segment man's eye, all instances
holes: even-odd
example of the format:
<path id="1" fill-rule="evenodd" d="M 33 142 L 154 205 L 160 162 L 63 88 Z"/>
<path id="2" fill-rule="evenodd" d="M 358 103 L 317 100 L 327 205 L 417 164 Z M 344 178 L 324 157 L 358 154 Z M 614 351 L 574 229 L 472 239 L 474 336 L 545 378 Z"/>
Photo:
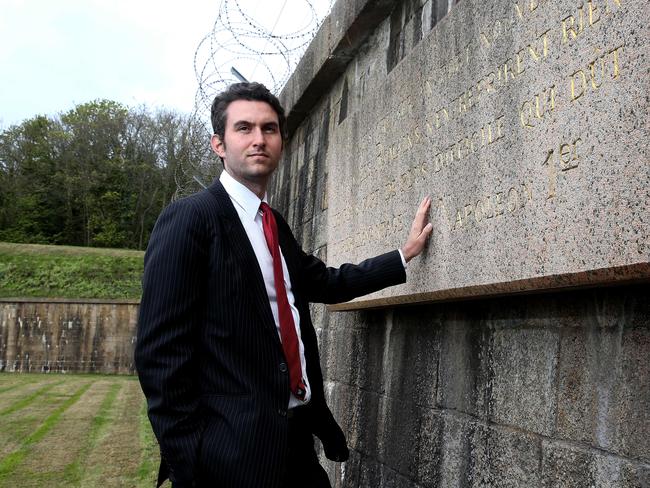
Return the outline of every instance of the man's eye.
<path id="1" fill-rule="evenodd" d="M 274 126 L 269 126 L 264 128 L 265 132 L 270 133 L 275 133 L 277 132 L 277 128 Z"/>
<path id="2" fill-rule="evenodd" d="M 246 132 L 250 131 L 250 127 L 248 126 L 238 126 L 237 129 L 237 131 L 242 132 Z"/>

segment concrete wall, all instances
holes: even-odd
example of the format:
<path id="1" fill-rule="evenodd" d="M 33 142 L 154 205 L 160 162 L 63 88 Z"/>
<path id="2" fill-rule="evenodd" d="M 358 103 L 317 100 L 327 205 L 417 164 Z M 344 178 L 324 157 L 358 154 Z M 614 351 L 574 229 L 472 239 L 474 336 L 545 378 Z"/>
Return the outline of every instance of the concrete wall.
<path id="1" fill-rule="evenodd" d="M 84 372 L 134 374 L 133 356 L 138 309 L 138 301 L 46 300 L 31 299 L 17 300 L 0 300 L 0 371 L 17 372 Z"/>
<path id="2" fill-rule="evenodd" d="M 650 482 L 650 316 L 649 287 L 645 285 L 400 308 L 365 312 L 326 313 L 320 314 L 322 358 L 325 367 L 330 401 L 349 438 L 353 453 L 347 464 L 328 466 L 337 486 L 462 487 L 491 486 L 497 487 L 592 486 L 648 487 Z"/>
<path id="3" fill-rule="evenodd" d="M 650 285 L 645 281 L 635 284 L 564 290 L 336 313 L 322 306 L 313 306 L 330 405 L 347 434 L 352 453 L 349 462 L 342 464 L 324 462 L 335 487 L 650 487 Z M 339 2 L 281 96 L 289 110 L 291 135 L 283 163 L 272 185 L 272 204 L 281 209 L 306 250 L 327 260 L 329 210 L 333 189 L 328 187 L 328 175 L 346 165 L 346 147 L 331 142 L 344 139 L 349 146 L 357 143 L 358 124 L 344 125 L 356 113 L 362 112 L 373 88 L 391 76 L 390 71 L 442 22 L 452 1 L 382 1 Z M 419 264 L 414 260 L 408 274 Z"/>

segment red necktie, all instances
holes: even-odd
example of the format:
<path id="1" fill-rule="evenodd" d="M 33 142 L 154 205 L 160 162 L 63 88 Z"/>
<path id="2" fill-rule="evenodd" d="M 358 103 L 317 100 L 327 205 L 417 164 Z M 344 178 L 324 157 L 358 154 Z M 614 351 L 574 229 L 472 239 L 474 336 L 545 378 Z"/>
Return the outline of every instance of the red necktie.
<path id="1" fill-rule="evenodd" d="M 272 211 L 268 204 L 262 202 L 260 206 L 263 216 L 263 229 L 266 241 L 273 259 L 273 268 L 280 326 L 281 340 L 285 356 L 289 367 L 290 387 L 293 394 L 300 400 L 305 400 L 306 389 L 302 377 L 302 371 L 299 350 L 299 345 L 294 322 L 285 287 L 278 237 L 277 225 Z"/>

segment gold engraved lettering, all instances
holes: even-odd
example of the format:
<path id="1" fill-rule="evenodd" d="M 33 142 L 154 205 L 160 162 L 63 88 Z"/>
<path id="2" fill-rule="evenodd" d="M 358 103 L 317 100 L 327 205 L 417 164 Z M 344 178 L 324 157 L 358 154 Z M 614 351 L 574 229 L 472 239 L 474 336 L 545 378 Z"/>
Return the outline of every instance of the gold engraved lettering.
<path id="1" fill-rule="evenodd" d="M 540 95 L 539 94 L 535 96 L 536 116 L 539 119 L 543 118 L 545 113 L 555 110 L 555 85 L 546 90 Z"/>
<path id="2" fill-rule="evenodd" d="M 572 39 L 576 39 L 584 29 L 583 11 L 581 6 L 579 9 L 579 16 L 577 22 L 574 15 L 570 15 L 563 19 L 562 22 L 563 37 L 562 42 L 565 43 Z"/>
<path id="3" fill-rule="evenodd" d="M 590 87 L 594 91 L 599 89 L 605 81 L 610 78 L 616 81 L 620 76 L 620 64 L 619 53 L 624 49 L 624 44 L 608 51 L 589 63 L 587 69 L 579 69 L 571 75 L 570 80 L 571 101 L 573 102 L 583 96 Z M 611 65 L 611 72 L 609 73 L 610 69 L 607 67 Z"/>
<path id="4" fill-rule="evenodd" d="M 472 88 L 462 94 L 458 98 L 458 109 L 459 113 L 464 112 L 468 112 L 473 106 Z"/>
<path id="5" fill-rule="evenodd" d="M 391 181 L 390 181 L 385 184 L 384 194 L 385 192 L 386 198 L 391 198 L 396 195 L 395 184 Z"/>
<path id="6" fill-rule="evenodd" d="M 605 73 L 605 59 L 606 58 L 602 57 L 590 63 L 589 66 L 591 77 L 591 84 L 593 89 L 595 90 L 599 89 L 602 84 L 602 80 L 604 79 Z M 600 65 L 600 84 L 598 81 L 597 83 L 596 68 L 597 63 Z M 600 63 L 597 62 L 600 61 Z"/>
<path id="7" fill-rule="evenodd" d="M 524 67 L 526 56 L 526 52 L 531 48 L 529 46 L 519 50 L 515 55 L 516 64 L 517 72 L 522 75 L 526 69 L 525 65 Z M 536 61 L 538 60 L 533 56 L 536 56 L 535 52 L 536 51 L 532 50 L 531 58 Z"/>
<path id="8" fill-rule="evenodd" d="M 557 177 L 557 172 L 556 167 L 553 161 L 554 149 L 548 151 L 547 156 L 543 164 L 547 167 L 548 178 L 549 182 L 549 187 L 547 196 L 547 200 L 556 197 Z"/>
<path id="9" fill-rule="evenodd" d="M 547 58 L 549 54 L 549 34 L 551 30 L 550 28 L 539 35 L 534 41 L 514 53 L 514 60 L 510 56 L 495 68 L 497 69 L 487 75 L 476 84 L 477 88 L 477 99 L 483 91 L 489 92 L 494 90 L 493 84 L 496 81 L 506 84 L 519 77 L 527 70 L 531 63 L 538 63 L 543 59 Z"/>
<path id="10" fill-rule="evenodd" d="M 469 62 L 470 46 L 469 42 L 462 48 L 461 52 L 449 59 L 447 61 L 441 68 L 442 77 L 440 81 L 445 81 L 449 79 L 454 75 L 459 72 L 462 67 L 466 66 Z"/>
<path id="11" fill-rule="evenodd" d="M 461 228 L 463 225 L 462 215 L 460 210 L 458 210 L 456 215 L 456 219 L 455 224 L 453 228 L 454 230 L 458 228 Z"/>
<path id="12" fill-rule="evenodd" d="M 496 121 L 497 136 L 496 140 L 499 140 L 504 137 L 503 130 L 503 122 L 504 116 L 500 116 Z"/>
<path id="13" fill-rule="evenodd" d="M 520 73 L 514 70 L 512 67 L 513 60 L 509 58 L 503 64 L 500 68 L 498 72 L 498 80 L 503 80 L 507 85 L 509 79 L 514 80 L 516 76 L 520 74 Z"/>
<path id="14" fill-rule="evenodd" d="M 514 3 L 514 9 L 506 17 L 492 20 L 489 25 L 482 29 L 479 34 L 479 41 L 481 46 L 485 47 L 489 47 L 501 36 L 506 32 L 510 32 L 515 25 L 519 22 L 526 21 L 537 9 L 541 0 L 516 0 Z"/>
<path id="15" fill-rule="evenodd" d="M 582 4 L 577 8 L 577 11 L 562 19 L 562 43 L 564 44 L 577 38 L 584 32 L 587 27 L 591 27 L 601 20 L 601 15 L 598 8 L 595 4 L 596 1 L 604 1 L 602 0 L 588 0 L 586 5 Z M 615 3 L 619 8 L 621 5 L 620 0 L 606 0 L 606 12 L 611 13 L 610 3 Z"/>
<path id="16" fill-rule="evenodd" d="M 396 144 L 392 144 L 388 149 L 388 156 L 390 161 L 397 159 L 398 155 L 398 151 L 396 147 Z"/>
<path id="17" fill-rule="evenodd" d="M 402 191 L 404 188 L 408 189 L 412 188 L 413 182 L 413 176 L 410 170 L 405 172 L 400 176 L 400 182 Z"/>
<path id="18" fill-rule="evenodd" d="M 435 125 L 436 129 L 438 129 L 442 126 L 441 115 L 442 114 L 446 120 L 449 120 L 449 114 L 446 108 L 441 108 L 443 109 L 438 110 L 435 115 Z"/>
<path id="19" fill-rule="evenodd" d="M 421 132 L 420 127 L 416 125 L 413 131 L 414 141 L 415 139 L 415 144 L 420 144 L 422 140 L 422 136 Z"/>
<path id="20" fill-rule="evenodd" d="M 429 167 L 432 163 L 431 161 L 427 160 L 426 160 L 421 163 L 420 170 L 422 174 L 423 178 L 424 177 L 428 176 L 430 172 L 430 168 Z"/>
<path id="21" fill-rule="evenodd" d="M 594 6 L 594 2 L 591 0 L 589 0 L 588 4 L 589 12 L 589 25 L 592 26 L 599 21 L 600 21 L 600 14 L 598 14 L 598 16 L 595 15 L 598 9 L 599 8 Z"/>
<path id="22" fill-rule="evenodd" d="M 508 190 L 508 200 L 507 207 L 509 212 L 511 213 L 515 211 L 517 209 L 519 201 L 519 197 L 516 188 L 512 187 Z"/>
<path id="23" fill-rule="evenodd" d="M 470 215 L 472 215 L 473 211 L 473 206 L 470 204 L 466 205 L 465 205 L 464 209 L 465 221 L 467 221 L 468 220 Z"/>
<path id="24" fill-rule="evenodd" d="M 579 137 L 572 142 L 560 144 L 559 149 L 552 149 L 548 150 L 543 165 L 547 167 L 549 186 L 547 199 L 551 199 L 556 196 L 557 188 L 557 178 L 558 174 L 557 169 L 558 165 L 562 173 L 577 168 L 581 159 L 578 150 L 578 146 L 583 140 Z M 557 164 L 556 161 L 556 151 L 557 153 Z"/>
<path id="25" fill-rule="evenodd" d="M 486 207 L 487 207 L 482 213 L 482 214 L 485 218 L 490 219 L 494 218 L 495 215 L 494 210 L 492 206 L 492 199 L 488 196 L 489 197 L 485 197 Z"/>
<path id="26" fill-rule="evenodd" d="M 498 216 L 503 215 L 504 211 L 502 206 L 503 204 L 502 200 L 503 194 L 503 192 L 498 192 L 497 194 L 496 192 L 495 207 L 495 215 Z"/>
<path id="27" fill-rule="evenodd" d="M 619 75 L 619 65 L 618 54 L 619 50 L 622 50 L 624 46 L 623 45 L 608 51 L 607 55 L 612 54 L 613 56 L 613 64 L 614 68 L 613 77 L 615 79 L 617 79 Z"/>
<path id="28" fill-rule="evenodd" d="M 483 218 L 483 213 L 484 213 L 482 200 L 479 199 L 476 203 L 475 205 L 475 209 L 474 213 L 476 221 L 480 223 Z"/>
<path id="29" fill-rule="evenodd" d="M 534 12 L 538 8 L 539 4 L 539 0 L 528 0 L 523 3 L 523 8 L 520 4 L 520 2 L 515 2 L 514 8 L 516 13 L 520 19 L 524 19 L 526 14 Z"/>
<path id="30" fill-rule="evenodd" d="M 567 171 L 571 169 L 577 168 L 579 163 L 580 158 L 578 154 L 578 144 L 582 142 L 581 138 L 578 138 L 570 144 L 562 144 L 560 147 L 560 153 L 559 157 L 560 169 L 563 171 Z"/>
<path id="31" fill-rule="evenodd" d="M 502 191 L 498 191 L 461 206 L 455 211 L 455 220 L 449 222 L 453 230 L 468 226 L 472 222 L 479 224 L 484 221 L 506 214 L 511 214 L 524 207 L 533 200 L 532 186 L 527 181 L 517 186 L 510 187 L 506 192 Z M 443 199 L 439 199 L 438 207 L 439 212 L 446 213 L 446 209 L 442 200 Z"/>
<path id="32" fill-rule="evenodd" d="M 531 122 L 533 115 L 533 103 L 527 99 L 522 105 L 519 112 L 520 120 L 522 127 L 534 128 L 534 126 Z"/>
<path id="33" fill-rule="evenodd" d="M 532 201 L 533 199 L 532 189 L 529 184 L 525 182 L 526 183 L 522 183 L 522 190 L 524 193 L 524 198 L 522 201 L 522 207 L 525 206 L 526 202 L 528 201 Z"/>
<path id="34" fill-rule="evenodd" d="M 502 115 L 496 119 L 489 122 L 479 129 L 460 139 L 435 155 L 433 163 L 433 168 L 436 173 L 449 166 L 455 161 L 460 161 L 486 147 L 505 137 L 503 123 L 505 116 Z"/>
<path id="35" fill-rule="evenodd" d="M 546 58 L 549 52 L 548 45 L 548 35 L 551 30 L 552 29 L 548 29 L 539 36 L 538 35 L 537 41 L 542 40 L 542 56 L 540 57 Z M 540 58 L 539 52 L 534 48 L 532 44 L 528 46 L 528 47 L 532 57 L 533 57 L 537 62 Z"/>
<path id="36" fill-rule="evenodd" d="M 571 74 L 571 100 L 574 101 L 581 97 L 584 93 L 587 86 L 587 80 L 584 71 L 581 69 Z M 579 91 L 576 90 L 576 79 L 579 79 Z"/>
<path id="37" fill-rule="evenodd" d="M 555 85 L 552 85 L 551 87 L 536 95 L 530 100 L 526 100 L 522 105 L 519 112 L 520 120 L 522 127 L 532 128 L 535 127 L 535 120 L 541 120 L 548 114 L 554 111 L 556 106 L 555 100 L 556 96 L 556 92 Z"/>

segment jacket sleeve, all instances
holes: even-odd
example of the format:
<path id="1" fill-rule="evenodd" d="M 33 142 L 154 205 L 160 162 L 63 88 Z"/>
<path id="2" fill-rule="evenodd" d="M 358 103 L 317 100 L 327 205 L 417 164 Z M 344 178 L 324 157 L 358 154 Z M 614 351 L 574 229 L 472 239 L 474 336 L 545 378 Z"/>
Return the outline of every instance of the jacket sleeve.
<path id="1" fill-rule="evenodd" d="M 330 304 L 344 302 L 406 281 L 406 272 L 398 251 L 396 250 L 365 260 L 358 264 L 346 263 L 337 268 L 328 267 L 321 261 L 313 256 L 303 255 L 302 260 L 302 269 L 305 277 L 304 288 L 308 301 Z"/>
<path id="2" fill-rule="evenodd" d="M 345 263 L 338 268 L 328 267 L 319 259 L 302 251 L 284 219 L 279 216 L 278 222 L 280 222 L 296 249 L 300 260 L 300 291 L 303 297 L 309 302 L 330 304 L 344 302 L 406 281 L 406 272 L 399 252 L 396 250 L 365 260 L 358 264 Z"/>
<path id="3" fill-rule="evenodd" d="M 197 365 L 194 360 L 197 303 L 201 300 L 200 276 L 206 267 L 206 229 L 196 211 L 188 201 L 178 201 L 168 207 L 160 216 L 152 234 L 145 258 L 142 298 L 140 308 L 135 356 L 135 363 L 141 385 L 147 400 L 149 418 L 161 449 L 162 465 L 168 467 L 170 480 L 179 486 L 191 485 L 194 475 L 202 426 L 200 417 L 197 413 L 199 402 L 199 390 L 197 386 Z"/>

